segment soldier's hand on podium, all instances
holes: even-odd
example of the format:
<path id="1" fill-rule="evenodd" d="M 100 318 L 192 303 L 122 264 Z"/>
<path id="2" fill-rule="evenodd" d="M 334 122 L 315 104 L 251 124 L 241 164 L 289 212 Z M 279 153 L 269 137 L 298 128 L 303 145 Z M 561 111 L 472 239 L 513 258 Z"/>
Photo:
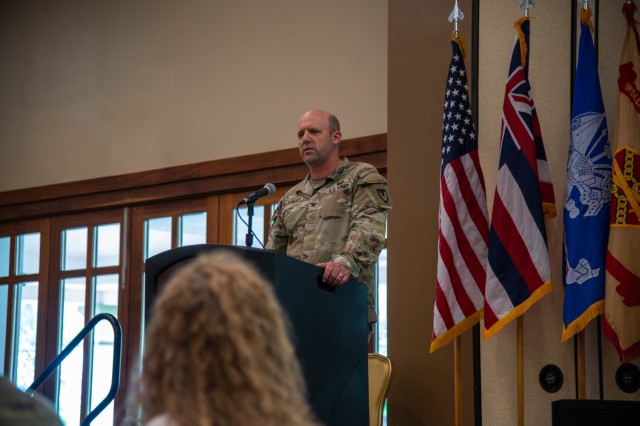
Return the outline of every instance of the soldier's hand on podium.
<path id="1" fill-rule="evenodd" d="M 343 265 L 339 263 L 335 262 L 323 262 L 316 265 L 324 269 L 322 277 L 323 282 L 331 286 L 338 286 L 342 285 L 346 283 L 350 277 L 350 271 Z"/>

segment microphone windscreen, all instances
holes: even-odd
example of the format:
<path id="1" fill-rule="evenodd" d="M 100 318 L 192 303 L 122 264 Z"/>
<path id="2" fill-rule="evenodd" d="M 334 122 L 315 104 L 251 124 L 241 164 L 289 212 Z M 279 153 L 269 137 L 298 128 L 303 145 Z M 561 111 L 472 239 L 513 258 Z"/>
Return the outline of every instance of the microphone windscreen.
<path id="1" fill-rule="evenodd" d="M 267 188 L 269 196 L 275 193 L 276 191 L 276 187 L 275 185 L 271 183 L 267 183 L 265 186 L 265 188 Z"/>

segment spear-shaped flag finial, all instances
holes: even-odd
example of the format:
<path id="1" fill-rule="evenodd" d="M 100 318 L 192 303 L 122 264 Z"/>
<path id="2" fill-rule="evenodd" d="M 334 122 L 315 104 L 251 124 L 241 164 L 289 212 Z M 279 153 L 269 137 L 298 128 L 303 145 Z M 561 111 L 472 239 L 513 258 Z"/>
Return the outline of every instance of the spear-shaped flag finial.
<path id="1" fill-rule="evenodd" d="M 454 8 L 453 9 L 448 19 L 449 21 L 454 23 L 454 34 L 457 35 L 458 33 L 458 22 L 464 19 L 464 15 L 460 8 L 459 8 L 457 0 L 455 0 Z"/>
<path id="2" fill-rule="evenodd" d="M 524 11 L 525 16 L 528 17 L 529 11 L 529 9 L 533 8 L 535 5 L 535 0 L 521 0 L 520 3 L 519 8 Z"/>

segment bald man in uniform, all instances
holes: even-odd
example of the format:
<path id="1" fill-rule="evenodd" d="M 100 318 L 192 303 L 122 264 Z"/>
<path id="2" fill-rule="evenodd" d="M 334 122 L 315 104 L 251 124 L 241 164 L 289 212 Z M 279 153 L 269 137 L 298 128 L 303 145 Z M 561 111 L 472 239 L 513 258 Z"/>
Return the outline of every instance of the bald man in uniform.
<path id="1" fill-rule="evenodd" d="M 331 112 L 312 110 L 302 115 L 298 122 L 298 145 L 301 157 L 310 170 L 307 176 L 284 195 L 278 204 L 272 219 L 268 242 L 265 248 L 280 251 L 290 256 L 323 268 L 323 281 L 330 286 L 341 286 L 351 277 L 368 285 L 369 293 L 369 303 L 368 320 L 370 324 L 377 321 L 373 298 L 373 288 L 375 277 L 375 264 L 384 245 L 387 215 L 392 207 L 386 181 L 371 164 L 352 162 L 339 156 L 339 148 L 342 137 L 339 120 Z"/>

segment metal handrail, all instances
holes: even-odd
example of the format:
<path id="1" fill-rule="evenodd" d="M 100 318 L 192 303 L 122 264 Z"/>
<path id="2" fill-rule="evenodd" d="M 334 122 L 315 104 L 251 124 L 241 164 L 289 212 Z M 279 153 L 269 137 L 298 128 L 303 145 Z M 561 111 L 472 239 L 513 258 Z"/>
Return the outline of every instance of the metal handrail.
<path id="1" fill-rule="evenodd" d="M 90 332 L 94 329 L 98 322 L 105 320 L 110 323 L 114 331 L 114 344 L 113 357 L 112 378 L 110 390 L 106 396 L 85 418 L 81 423 L 82 426 L 90 424 L 106 407 L 115 397 L 120 383 L 121 352 L 122 336 L 122 331 L 120 323 L 113 315 L 106 313 L 100 313 L 91 319 L 88 323 L 66 347 L 60 352 L 40 375 L 35 380 L 25 392 L 32 397 L 35 391 L 60 365 L 64 359 L 68 356 L 85 337 Z"/>

